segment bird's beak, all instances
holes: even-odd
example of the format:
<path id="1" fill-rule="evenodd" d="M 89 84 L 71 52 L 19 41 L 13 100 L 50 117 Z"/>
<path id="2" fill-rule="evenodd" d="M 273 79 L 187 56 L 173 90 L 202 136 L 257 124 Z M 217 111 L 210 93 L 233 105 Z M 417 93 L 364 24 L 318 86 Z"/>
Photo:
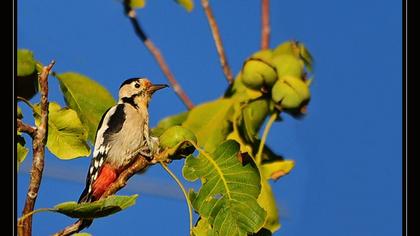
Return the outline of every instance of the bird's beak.
<path id="1" fill-rule="evenodd" d="M 169 87 L 168 85 L 164 84 L 153 84 L 149 87 L 148 92 L 149 90 L 150 94 L 152 94 L 158 90 L 168 87 Z"/>

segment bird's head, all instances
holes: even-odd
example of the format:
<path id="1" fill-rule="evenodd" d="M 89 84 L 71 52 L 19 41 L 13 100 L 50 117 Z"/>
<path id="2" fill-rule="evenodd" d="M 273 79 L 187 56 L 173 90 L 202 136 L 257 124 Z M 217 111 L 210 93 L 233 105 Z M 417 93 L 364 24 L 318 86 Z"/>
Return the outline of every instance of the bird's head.
<path id="1" fill-rule="evenodd" d="M 161 89 L 169 86 L 165 84 L 152 84 L 148 79 L 143 77 L 144 78 L 133 78 L 125 80 L 121 85 L 119 91 L 119 98 L 120 102 L 128 102 L 137 105 L 143 104 L 147 106 L 154 92 Z"/>

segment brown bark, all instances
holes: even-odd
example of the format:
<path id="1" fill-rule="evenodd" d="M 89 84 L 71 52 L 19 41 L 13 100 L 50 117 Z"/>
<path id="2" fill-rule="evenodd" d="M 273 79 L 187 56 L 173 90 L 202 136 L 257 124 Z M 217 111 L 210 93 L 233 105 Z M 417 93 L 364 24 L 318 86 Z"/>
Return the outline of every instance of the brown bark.
<path id="1" fill-rule="evenodd" d="M 33 133 L 34 136 L 32 144 L 33 152 L 33 159 L 31 171 L 30 176 L 30 182 L 25 203 L 24 208 L 22 215 L 25 215 L 33 211 L 34 207 L 37 197 L 41 182 L 44 165 L 44 161 L 45 147 L 47 141 L 48 125 L 48 108 L 49 104 L 48 99 L 48 76 L 51 69 L 55 63 L 53 60 L 49 65 L 43 68 L 42 72 L 39 77 L 39 81 L 41 97 L 41 119 L 40 124 Z M 32 216 L 28 216 L 23 221 L 18 223 L 18 234 L 21 236 L 28 236 L 32 235 Z"/>

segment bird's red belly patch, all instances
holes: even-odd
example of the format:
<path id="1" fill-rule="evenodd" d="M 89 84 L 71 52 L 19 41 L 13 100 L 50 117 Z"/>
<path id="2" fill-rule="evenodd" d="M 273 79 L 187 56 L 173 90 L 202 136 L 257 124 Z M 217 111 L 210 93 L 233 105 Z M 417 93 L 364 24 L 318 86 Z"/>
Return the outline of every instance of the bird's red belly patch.
<path id="1" fill-rule="evenodd" d="M 93 184 L 93 191 L 92 195 L 93 195 L 95 199 L 99 199 L 102 195 L 115 180 L 117 177 L 117 171 L 114 169 L 108 164 L 104 164 L 104 165 L 101 169 L 98 177 Z"/>

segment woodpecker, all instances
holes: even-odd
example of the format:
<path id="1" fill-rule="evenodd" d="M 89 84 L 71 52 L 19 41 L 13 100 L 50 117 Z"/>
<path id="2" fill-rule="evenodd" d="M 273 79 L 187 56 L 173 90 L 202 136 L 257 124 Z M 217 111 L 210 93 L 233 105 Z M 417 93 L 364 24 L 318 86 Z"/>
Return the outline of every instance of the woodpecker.
<path id="1" fill-rule="evenodd" d="M 79 199 L 79 203 L 86 202 L 92 202 L 98 200 L 123 170 L 124 167 L 140 154 L 146 157 L 151 158 L 155 153 L 159 151 L 157 138 L 151 137 L 149 133 L 149 122 L 148 105 L 154 92 L 169 86 L 165 84 L 153 84 L 146 78 L 131 78 L 122 83 L 119 90 L 119 98 L 118 103 L 107 110 L 103 115 L 97 130 L 93 155 L 88 171 L 86 181 L 86 186 Z"/>

